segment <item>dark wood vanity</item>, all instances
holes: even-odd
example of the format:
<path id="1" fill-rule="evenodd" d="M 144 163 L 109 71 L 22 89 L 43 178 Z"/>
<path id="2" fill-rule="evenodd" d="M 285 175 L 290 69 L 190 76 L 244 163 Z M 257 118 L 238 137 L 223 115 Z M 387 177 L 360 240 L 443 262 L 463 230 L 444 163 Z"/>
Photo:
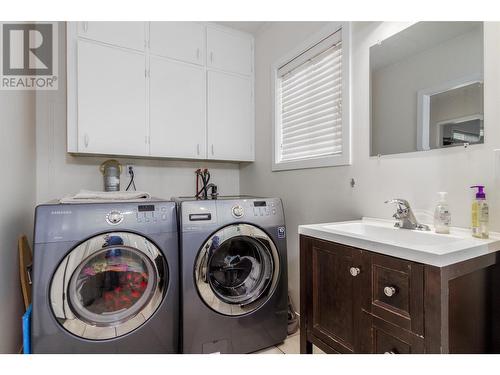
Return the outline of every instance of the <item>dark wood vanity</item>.
<path id="1" fill-rule="evenodd" d="M 300 291 L 301 295 L 300 318 L 301 327 L 300 336 L 301 353 L 312 353 L 313 344 L 328 353 L 500 353 L 500 279 L 499 254 L 495 252 L 444 267 L 439 267 L 413 262 L 311 237 L 300 235 Z"/>

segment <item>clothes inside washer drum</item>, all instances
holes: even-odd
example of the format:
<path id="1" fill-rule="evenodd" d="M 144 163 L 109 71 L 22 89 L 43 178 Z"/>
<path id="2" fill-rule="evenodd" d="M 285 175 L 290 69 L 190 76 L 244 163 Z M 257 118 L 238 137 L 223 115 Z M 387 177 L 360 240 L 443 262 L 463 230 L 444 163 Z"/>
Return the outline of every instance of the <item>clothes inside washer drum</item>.
<path id="1" fill-rule="evenodd" d="M 267 250 L 260 241 L 250 238 L 234 238 L 223 243 L 216 251 L 209 263 L 208 275 L 212 286 L 219 295 L 227 297 L 233 303 L 242 303 L 252 298 L 256 295 L 262 293 L 266 286 L 272 270 L 272 262 Z"/>
<path id="2" fill-rule="evenodd" d="M 83 308 L 94 314 L 107 315 L 129 309 L 142 297 L 148 286 L 149 278 L 146 265 L 142 259 L 130 251 L 112 248 L 106 252 L 90 259 L 83 267 L 76 280 L 76 286 L 77 295 Z"/>

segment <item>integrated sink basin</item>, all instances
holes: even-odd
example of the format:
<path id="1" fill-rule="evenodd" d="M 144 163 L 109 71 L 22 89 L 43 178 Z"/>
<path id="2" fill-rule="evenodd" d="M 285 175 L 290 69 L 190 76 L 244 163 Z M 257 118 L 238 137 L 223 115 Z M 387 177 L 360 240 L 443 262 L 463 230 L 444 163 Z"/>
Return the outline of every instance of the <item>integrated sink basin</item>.
<path id="1" fill-rule="evenodd" d="M 352 222 L 332 224 L 326 224 L 323 228 L 330 231 L 335 232 L 335 231 L 361 237 L 383 243 L 391 244 L 433 253 L 446 251 L 443 247 L 447 247 L 464 241 L 473 242 L 473 239 L 467 239 L 450 235 L 445 236 L 431 232 L 427 232 L 412 230 L 399 229 L 392 226 L 388 227 L 384 225 L 360 221 L 362 222 Z"/>
<path id="2" fill-rule="evenodd" d="M 486 240 L 473 238 L 468 230 L 459 228 L 452 228 L 450 235 L 437 234 L 432 231 L 423 231 L 394 228 L 394 222 L 386 220 L 364 218 L 354 221 L 305 225 L 299 226 L 299 234 L 339 243 L 405 259 L 441 267 L 495 251 L 500 250 L 500 234 L 490 233 L 490 239 Z"/>

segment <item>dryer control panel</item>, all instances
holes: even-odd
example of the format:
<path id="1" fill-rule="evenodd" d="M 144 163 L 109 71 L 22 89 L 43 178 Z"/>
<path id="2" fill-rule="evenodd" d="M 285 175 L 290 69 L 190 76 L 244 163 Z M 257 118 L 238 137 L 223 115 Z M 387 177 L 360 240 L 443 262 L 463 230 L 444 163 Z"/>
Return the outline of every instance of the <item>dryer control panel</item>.
<path id="1" fill-rule="evenodd" d="M 239 199 L 226 199 L 210 200 L 188 201 L 182 202 L 182 214 L 181 219 L 182 231 L 198 231 L 202 228 L 215 228 L 237 222 L 246 222 L 255 223 L 262 226 L 269 226 L 284 225 L 284 216 L 282 204 L 280 198 L 243 198 Z"/>
<path id="2" fill-rule="evenodd" d="M 233 222 L 252 222 L 263 226 L 270 225 L 281 225 L 284 221 L 284 215 L 281 200 L 278 198 L 244 198 L 246 199 L 224 200 L 218 200 L 216 204 L 217 207 L 218 223 L 221 224 Z"/>
<path id="3" fill-rule="evenodd" d="M 268 202 L 265 200 L 255 200 L 253 203 L 253 215 L 256 216 L 265 216 L 276 215 L 277 213 L 277 207 L 276 202 L 272 201 Z"/>

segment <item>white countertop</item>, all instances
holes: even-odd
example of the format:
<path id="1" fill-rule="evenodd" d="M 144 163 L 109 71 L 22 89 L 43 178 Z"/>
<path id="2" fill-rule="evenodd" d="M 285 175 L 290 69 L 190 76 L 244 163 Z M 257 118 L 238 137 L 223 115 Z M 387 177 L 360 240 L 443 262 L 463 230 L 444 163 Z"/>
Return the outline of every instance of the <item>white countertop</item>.
<path id="1" fill-rule="evenodd" d="M 470 230 L 452 227 L 449 234 L 436 234 L 431 226 L 431 231 L 422 231 L 394 228 L 394 221 L 369 218 L 362 218 L 361 220 L 305 225 L 300 225 L 298 229 L 300 234 L 346 245 L 404 259 L 440 267 L 471 259 L 500 250 L 500 233 L 490 233 L 490 238 L 485 240 L 472 237 Z"/>

